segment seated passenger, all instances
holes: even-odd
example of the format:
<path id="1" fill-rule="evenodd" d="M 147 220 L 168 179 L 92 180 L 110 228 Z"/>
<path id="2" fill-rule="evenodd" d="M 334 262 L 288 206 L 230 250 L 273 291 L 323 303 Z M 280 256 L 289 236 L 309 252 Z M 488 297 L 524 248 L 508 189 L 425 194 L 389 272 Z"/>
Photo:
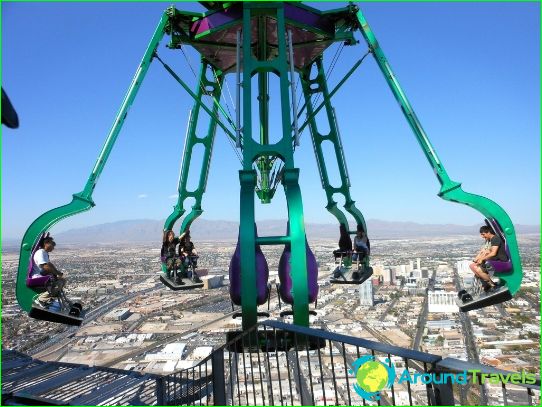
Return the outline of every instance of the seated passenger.
<path id="1" fill-rule="evenodd" d="M 190 231 L 188 230 L 180 236 L 179 253 L 184 266 L 185 266 L 185 270 L 190 266 L 192 266 L 192 281 L 195 283 L 201 283 L 201 281 L 194 270 L 197 266 L 197 253 L 194 246 L 193 242 L 191 240 Z M 186 270 L 185 272 L 182 274 L 186 274 Z"/>
<path id="2" fill-rule="evenodd" d="M 482 226 L 480 229 L 480 234 L 486 243 L 482 249 L 479 252 L 469 267 L 477 277 L 481 279 L 484 291 L 487 292 L 494 290 L 496 285 L 491 278 L 492 266 L 487 262 L 488 260 L 507 261 L 509 260 L 504 247 L 504 243 L 500 237 L 494 234 L 492 229 L 488 226 Z"/>
<path id="3" fill-rule="evenodd" d="M 173 275 L 173 270 L 178 270 L 181 266 L 181 258 L 177 255 L 176 248 L 177 244 L 179 244 L 179 238 L 177 238 L 172 230 L 165 230 L 163 236 L 163 242 L 161 252 L 161 257 L 164 262 L 165 263 L 168 277 L 169 278 Z"/>
<path id="4" fill-rule="evenodd" d="M 363 229 L 358 229 L 356 235 L 354 239 L 353 250 L 354 251 L 353 258 L 354 261 L 361 260 L 368 255 L 369 252 L 367 235 Z"/>
<path id="5" fill-rule="evenodd" d="M 45 276 L 50 275 L 52 280 L 50 288 L 39 295 L 37 299 L 37 305 L 44 307 L 48 307 L 52 301 L 53 297 L 57 297 L 65 286 L 66 281 L 63 277 L 63 273 L 58 270 L 50 261 L 49 257 L 49 253 L 53 251 L 56 244 L 52 237 L 46 237 L 43 241 L 43 247 L 36 251 L 33 257 L 33 267 L 31 275 L 32 278 L 40 276 Z"/>
<path id="6" fill-rule="evenodd" d="M 343 224 L 340 224 L 340 236 L 338 244 L 340 249 L 333 251 L 335 258 L 347 256 L 350 254 L 352 247 L 352 241 L 346 228 Z"/>

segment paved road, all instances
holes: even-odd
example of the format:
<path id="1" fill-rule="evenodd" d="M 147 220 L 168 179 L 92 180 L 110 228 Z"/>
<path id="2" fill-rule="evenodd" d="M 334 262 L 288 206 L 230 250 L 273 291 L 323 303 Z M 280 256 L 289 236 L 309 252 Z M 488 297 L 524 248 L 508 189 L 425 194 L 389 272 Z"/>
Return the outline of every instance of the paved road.
<path id="1" fill-rule="evenodd" d="M 428 293 L 433 290 L 436 277 L 436 269 L 434 269 L 431 279 L 430 278 L 428 286 L 425 291 L 425 295 L 424 302 L 422 306 L 422 309 L 418 318 L 417 325 L 417 331 L 412 345 L 412 349 L 419 350 L 420 345 L 423 334 L 427 320 L 428 312 Z"/>
<path id="2" fill-rule="evenodd" d="M 467 351 L 467 357 L 469 361 L 476 363 L 480 363 L 476 344 L 475 335 L 474 337 L 472 326 L 468 312 L 459 312 L 459 317 L 465 342 L 465 347 Z M 461 403 L 463 404 L 467 401 L 471 385 L 470 384 L 465 386 L 459 386 Z M 487 405 L 488 401 L 486 392 L 484 386 L 480 386 L 480 405 Z M 458 292 L 462 289 L 459 276 L 456 270 L 454 268 L 454 283 Z"/>

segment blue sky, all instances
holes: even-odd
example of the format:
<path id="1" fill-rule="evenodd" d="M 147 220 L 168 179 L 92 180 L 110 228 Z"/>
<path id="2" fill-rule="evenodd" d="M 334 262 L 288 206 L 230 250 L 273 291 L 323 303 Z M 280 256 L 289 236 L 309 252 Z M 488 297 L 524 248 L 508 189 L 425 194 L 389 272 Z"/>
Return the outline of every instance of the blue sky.
<path id="1" fill-rule="evenodd" d="M 516 224 L 538 224 L 540 220 L 540 7 L 538 3 L 365 3 L 361 5 L 365 15 L 451 178 L 462 183 L 464 190 L 489 197 L 501 205 Z M 167 3 L 2 3 L 2 82 L 20 116 L 20 129 L 2 129 L 2 237 L 21 237 L 30 223 L 43 212 L 71 201 L 71 195 L 83 188 L 147 44 Z M 443 201 L 436 196 L 440 187 L 372 57 L 368 58 L 334 99 L 352 184 L 351 194 L 367 219 L 437 223 L 473 224 L 482 222 L 481 215 L 467 207 Z M 186 121 L 192 100 L 158 63 L 153 63 L 96 188 L 94 198 L 97 205 L 92 211 L 65 220 L 55 227 L 55 231 L 125 219 L 165 219 L 174 205 Z M 206 219 L 239 220 L 239 163 L 224 134 L 219 129 L 203 208 Z M 296 154 L 307 222 L 334 223 L 334 218 L 327 213 L 308 131 L 304 133 Z M 332 87 L 368 48 L 359 34 L 360 43 L 357 47 L 346 47 L 329 81 Z M 164 39 L 158 53 L 192 86 L 195 79 L 180 51 L 166 50 Z M 257 204 L 257 219 L 285 219 L 287 209 L 281 188 L 271 206 Z M 202 10 L 197 3 L 177 3 L 179 9 Z M 344 3 L 312 4 L 321 9 L 334 8 Z M 328 63 L 335 52 L 333 47 L 326 53 Z M 196 53 L 188 52 L 195 68 Z M 229 86 L 233 92 L 234 77 L 228 77 Z"/>

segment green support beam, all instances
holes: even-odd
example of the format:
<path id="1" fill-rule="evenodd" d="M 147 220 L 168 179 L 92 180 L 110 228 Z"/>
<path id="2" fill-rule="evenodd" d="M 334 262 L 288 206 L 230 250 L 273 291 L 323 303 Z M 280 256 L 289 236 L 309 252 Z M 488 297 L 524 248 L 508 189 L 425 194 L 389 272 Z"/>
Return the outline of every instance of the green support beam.
<path id="1" fill-rule="evenodd" d="M 203 195 L 206 188 L 212 153 L 213 146 L 217 128 L 217 118 L 219 104 L 214 102 L 220 99 L 224 77 L 221 72 L 214 73 L 213 67 L 202 59 L 195 92 L 196 98 L 190 115 L 183 153 L 178 188 L 178 200 L 171 213 L 164 223 L 164 230 L 172 230 L 176 221 L 182 217 L 185 212 L 184 203 L 187 198 L 194 198 L 195 200 L 190 213 L 184 218 L 179 233 L 182 233 L 189 228 L 193 221 L 203 213 L 201 205 Z M 190 170 L 193 169 L 191 161 L 194 148 L 198 145 L 202 145 L 204 149 L 199 175 L 198 187 L 192 191 L 187 191 L 187 183 Z M 201 120 L 200 115 L 206 94 L 213 100 L 212 113 L 209 117 L 209 123 L 207 133 L 202 137 L 197 135 L 198 121 Z M 207 73 L 211 73 L 211 80 L 207 79 Z M 162 270 L 165 271 L 163 264 Z"/>
<path id="2" fill-rule="evenodd" d="M 291 243 L 292 254 L 291 261 L 291 274 L 293 285 L 294 302 L 293 307 L 295 324 L 308 326 L 309 317 L 306 255 L 302 200 L 298 182 L 298 169 L 294 167 L 293 149 L 290 137 L 292 133 L 289 89 L 290 85 L 286 38 L 283 34 L 286 30 L 283 3 L 258 3 L 244 2 L 243 7 L 242 41 L 243 101 L 243 169 L 240 173 L 241 193 L 240 226 L 241 276 L 241 295 L 243 322 L 243 329 L 247 329 L 257 323 L 256 288 L 255 223 L 254 204 L 257 173 L 253 169 L 254 162 L 264 163 L 259 165 L 260 177 L 269 177 L 270 166 L 264 164 L 267 159 L 280 158 L 284 163 L 284 174 L 282 180 L 284 186 L 288 207 L 288 219 L 290 232 L 287 238 Z M 280 81 L 280 106 L 282 129 L 282 137 L 276 144 L 269 144 L 268 129 L 268 94 L 267 74 L 279 75 Z M 252 20 L 263 14 L 277 19 L 278 54 L 271 60 L 267 59 L 266 41 L 261 42 L 267 34 L 261 31 L 266 27 L 259 21 L 257 25 L 256 38 L 252 36 Z M 259 143 L 254 139 L 252 133 L 252 75 L 258 75 L 260 120 L 261 118 Z"/>
<path id="3" fill-rule="evenodd" d="M 135 98 L 152 60 L 156 49 L 164 34 L 166 25 L 168 21 L 168 15 L 164 12 L 142 58 L 142 59 L 115 119 L 100 154 L 83 190 L 73 195 L 72 201 L 68 204 L 49 210 L 37 218 L 30 226 L 25 233 L 22 240 L 18 268 L 16 291 L 17 301 L 24 311 L 29 312 L 32 306 L 32 299 L 36 293 L 42 292 L 44 288 L 31 288 L 26 286 L 26 281 L 32 248 L 38 240 L 42 233 L 47 231 L 60 221 L 66 218 L 91 209 L 95 205 L 92 199 L 93 192 L 99 177 L 106 163 L 126 118 L 129 109 Z"/>
<path id="4" fill-rule="evenodd" d="M 467 205 L 481 213 L 486 219 L 496 219 L 505 233 L 510 252 L 513 269 L 511 273 L 499 274 L 499 279 L 503 280 L 513 296 L 520 288 L 523 273 L 517 240 L 513 224 L 509 216 L 499 205 L 488 198 L 463 191 L 459 182 L 451 180 L 438 156 L 397 79 L 375 36 L 360 10 L 352 5 L 352 11 L 355 15 L 361 33 L 372 51 L 376 61 L 414 134 L 421 147 L 441 186 L 438 196 L 446 200 Z"/>

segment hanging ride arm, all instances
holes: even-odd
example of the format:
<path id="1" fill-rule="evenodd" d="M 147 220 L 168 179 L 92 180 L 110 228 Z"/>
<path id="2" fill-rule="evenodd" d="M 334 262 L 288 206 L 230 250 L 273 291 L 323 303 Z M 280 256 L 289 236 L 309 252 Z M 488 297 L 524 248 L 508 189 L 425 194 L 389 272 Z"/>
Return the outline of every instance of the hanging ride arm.
<path id="1" fill-rule="evenodd" d="M 425 155 L 433 169 L 441 185 L 438 195 L 446 200 L 467 205 L 475 209 L 484 215 L 489 220 L 494 219 L 498 222 L 505 234 L 509 248 L 514 272 L 506 275 L 499 275 L 500 280 L 504 280 L 512 296 L 519 290 L 522 278 L 521 260 L 513 224 L 507 213 L 496 203 L 485 197 L 463 191 L 460 183 L 451 180 L 437 155 L 390 66 L 372 31 L 360 10 L 355 6 L 351 6 L 360 31 L 371 49 L 376 61 L 386 80 L 404 115 L 415 135 Z"/>
<path id="2" fill-rule="evenodd" d="M 214 69 L 204 60 L 202 60 L 197 87 L 195 94 L 197 98 L 191 111 L 182 159 L 181 169 L 179 177 L 178 194 L 179 192 L 178 200 L 171 214 L 166 220 L 164 226 L 164 230 L 171 230 L 176 222 L 185 212 L 183 205 L 185 200 L 190 197 L 194 198 L 195 202 L 190 213 L 185 217 L 181 226 L 180 233 L 184 232 L 191 224 L 203 211 L 201 208 L 202 197 L 206 187 L 212 152 L 217 126 L 217 122 L 214 118 L 218 115 L 219 104 L 214 102 L 206 137 L 197 137 L 197 124 L 200 119 L 199 115 L 203 104 L 204 91 L 213 98 L 213 101 L 220 100 L 221 93 L 224 76 L 222 72 L 217 72 L 215 77 L 216 81 L 209 81 L 206 77 L 206 73 L 208 69 Z M 187 184 L 189 171 L 191 167 L 191 160 L 194 147 L 198 144 L 203 144 L 204 151 L 200 171 L 198 187 L 190 193 L 187 189 Z M 212 90 L 205 90 L 211 88 Z"/>
<path id="3" fill-rule="evenodd" d="M 303 92 L 307 109 L 307 119 L 306 123 L 309 127 L 322 185 L 327 197 L 327 204 L 326 209 L 337 218 L 337 220 L 349 230 L 348 222 L 344 213 L 337 207 L 337 203 L 333 198 L 333 194 L 343 194 L 345 201 L 344 206 L 347 212 L 351 214 L 358 225 L 362 225 L 367 232 L 366 224 L 363 215 L 357 208 L 350 194 L 350 182 L 339 130 L 335 111 L 331 104 L 331 95 L 328 88 L 321 56 L 312 64 L 306 67 L 300 74 Z M 333 147 L 341 181 L 340 186 L 331 186 L 322 148 L 323 141 L 329 141 Z M 329 126 L 329 134 L 320 134 L 316 121 L 316 113 L 311 98 L 314 94 L 321 94 L 324 102 L 319 106 L 325 108 L 324 114 Z M 317 75 L 315 79 L 310 79 L 310 74 L 313 64 L 317 69 Z"/>
<path id="4" fill-rule="evenodd" d="M 22 309 L 28 312 L 32 306 L 32 299 L 35 294 L 44 290 L 39 288 L 30 288 L 26 286 L 26 281 L 32 248 L 42 234 L 63 219 L 91 209 L 95 204 L 91 198 L 98 179 L 105 165 L 126 117 L 129 109 L 139 89 L 151 62 L 155 51 L 164 34 L 166 25 L 169 17 L 164 13 L 156 29 L 133 79 L 99 156 L 83 190 L 73 195 L 72 201 L 68 204 L 50 210 L 41 215 L 29 226 L 22 240 L 18 268 L 16 291 L 17 300 Z"/>

